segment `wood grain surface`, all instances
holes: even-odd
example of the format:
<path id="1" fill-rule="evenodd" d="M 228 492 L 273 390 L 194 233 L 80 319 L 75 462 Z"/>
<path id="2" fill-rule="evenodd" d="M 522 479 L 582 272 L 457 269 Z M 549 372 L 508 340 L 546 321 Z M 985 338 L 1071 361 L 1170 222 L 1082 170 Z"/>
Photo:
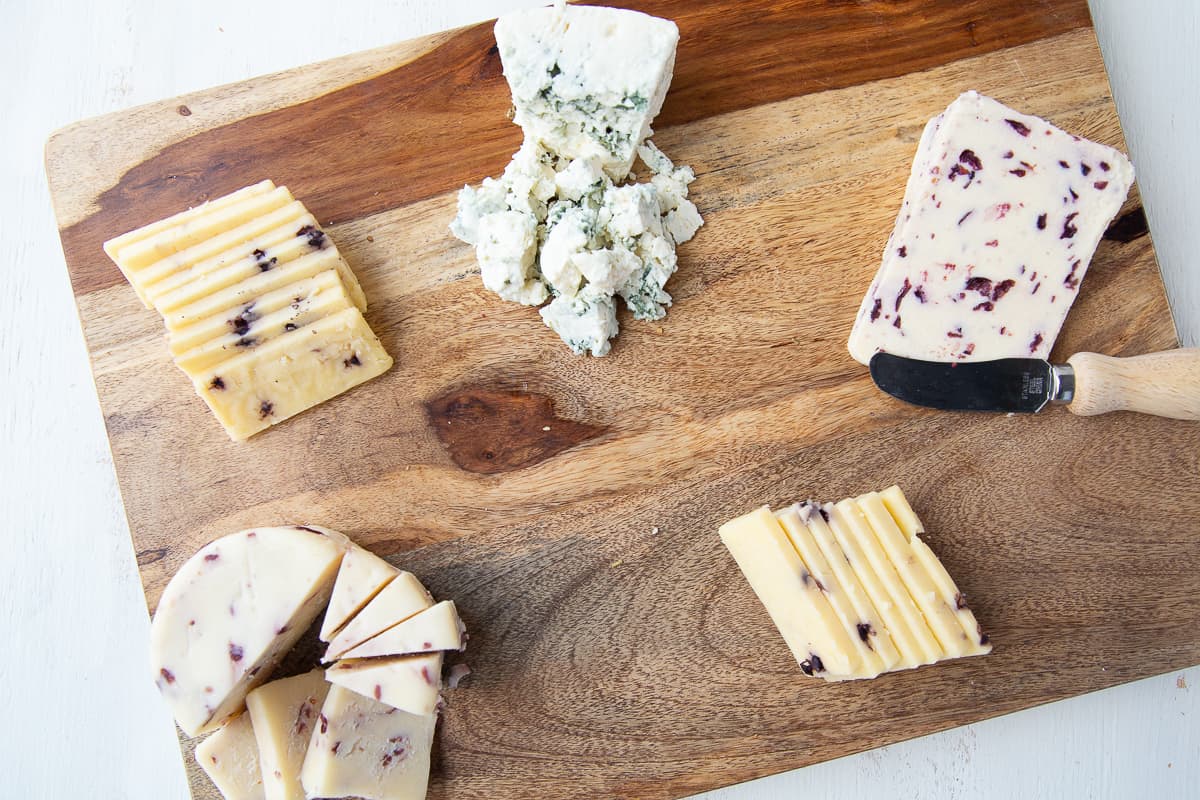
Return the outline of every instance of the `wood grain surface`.
<path id="1" fill-rule="evenodd" d="M 681 252 L 669 317 L 655 324 L 628 318 L 609 358 L 575 358 L 529 309 L 501 302 L 482 290 L 470 250 L 447 234 L 458 186 L 499 172 L 519 141 L 488 26 L 480 26 L 80 123 L 51 138 L 46 164 L 149 607 L 176 568 L 203 542 L 241 527 L 302 520 L 337 528 L 421 576 L 437 596 L 454 598 L 473 635 L 467 659 L 475 673 L 447 698 L 431 794 L 436 797 L 678 797 L 1199 662 L 1196 597 L 1200 592 L 1200 427 L 1123 413 L 1083 419 L 1057 408 L 1034 418 L 940 414 L 904 406 L 879 393 L 844 348 L 857 305 L 879 262 L 922 125 L 961 91 L 972 87 L 1090 138 L 1124 147 L 1085 3 L 920 2 L 658 2 L 636 6 L 678 20 L 682 38 L 676 76 L 654 139 L 677 160 L 697 169 L 693 195 L 708 224 Z M 325 222 L 371 298 L 368 319 L 398 363 L 388 375 L 242 444 L 229 442 L 168 356 L 157 316 L 145 310 L 98 247 L 105 238 L 266 176 L 287 185 Z M 720 523 L 758 504 L 843 496 L 900 482 L 931 531 L 929 537 L 997 645 L 992 656 L 836 687 L 804 679 L 714 532 Z M 1099 250 L 1055 351 L 1134 355 L 1177 344 L 1136 191 Z M 196 798 L 216 796 L 188 758 Z"/>

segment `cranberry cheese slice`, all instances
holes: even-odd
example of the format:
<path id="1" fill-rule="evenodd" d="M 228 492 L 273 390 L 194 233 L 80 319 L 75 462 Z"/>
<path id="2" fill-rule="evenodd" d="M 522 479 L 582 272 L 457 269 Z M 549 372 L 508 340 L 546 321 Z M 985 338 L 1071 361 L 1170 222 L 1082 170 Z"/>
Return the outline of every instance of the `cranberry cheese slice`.
<path id="1" fill-rule="evenodd" d="M 105 247 L 145 304 L 164 316 L 171 353 L 234 440 L 241 440 L 388 370 L 392 362 L 362 317 L 368 303 L 357 279 L 334 244 L 307 209 L 284 188 L 265 181 L 105 242 Z"/>
<path id="2" fill-rule="evenodd" d="M 792 544 L 782 526 L 768 508 L 764 507 L 721 526 L 720 536 L 806 674 L 826 674 L 853 677 L 864 672 L 858 632 L 849 630 L 836 614 L 826 595 L 827 587 L 815 578 Z"/>
<path id="3" fill-rule="evenodd" d="M 911 668 L 941 660 L 990 652 L 991 647 L 947 572 L 916 534 L 924 529 L 897 486 L 880 493 L 869 493 L 833 504 L 802 503 L 773 516 L 761 509 L 724 525 L 720 534 L 801 664 L 803 672 L 831 681 L 871 678 L 888 671 Z M 813 585 L 839 621 L 835 627 L 827 616 L 813 615 Z M 858 645 L 857 659 L 842 658 L 848 639 Z M 778 565 L 793 561 L 792 578 Z M 786 531 L 783 548 L 775 528 Z"/>
<path id="4" fill-rule="evenodd" d="M 326 611 L 319 637 L 321 641 L 328 642 L 385 587 L 400 574 L 400 570 L 362 547 L 352 546 L 342 562 L 329 604 Z"/>
<path id="5" fill-rule="evenodd" d="M 249 334 L 251 329 L 263 318 L 280 311 L 295 310 L 295 305 L 307 303 L 317 295 L 333 292 L 345 292 L 344 285 L 335 269 L 327 269 L 308 278 L 304 278 L 262 295 L 258 299 L 206 317 L 177 330 L 169 332 L 168 341 L 171 354 L 177 358 L 210 342 L 240 331 Z"/>
<path id="6" fill-rule="evenodd" d="M 103 246 L 106 253 L 117 265 L 148 308 L 151 307 L 136 277 L 135 265 L 122 254 L 135 246 L 143 247 L 145 242 L 173 230 L 183 229 L 195 224 L 203 217 L 217 213 L 256 197 L 272 193 L 277 187 L 269 180 L 265 180 L 219 198 L 211 200 L 166 218 L 134 230 L 105 242 Z"/>
<path id="7" fill-rule="evenodd" d="M 824 592 L 844 628 L 857 632 L 856 642 L 864 671 L 878 674 L 891 668 L 900 658 L 891 644 L 885 628 L 881 626 L 873 609 L 854 602 L 853 592 L 862 591 L 856 578 L 844 582 L 823 554 L 809 525 L 807 515 L 802 517 L 796 505 L 775 514 L 789 539 L 817 582 Z M 887 651 L 888 659 L 884 658 L 881 651 Z M 841 557 L 842 564 L 848 566 Z"/>
<path id="8" fill-rule="evenodd" d="M 352 307 L 293 331 L 285 333 L 252 350 L 191 376 L 196 389 L 225 428 L 231 439 L 241 440 L 317 405 L 386 371 L 393 363 L 357 308 Z"/>
<path id="9" fill-rule="evenodd" d="M 465 646 L 465 629 L 458 615 L 453 601 L 442 601 L 431 607 L 344 652 L 340 657 L 347 659 L 402 655 L 443 650 L 462 650 Z"/>
<path id="10" fill-rule="evenodd" d="M 342 656 L 345 652 L 387 629 L 404 621 L 433 605 L 433 599 L 423 586 L 411 573 L 402 571 L 371 599 L 330 641 L 323 660 L 327 663 Z"/>
<path id="11" fill-rule="evenodd" d="M 442 652 L 417 655 L 361 660 L 340 660 L 325 671 L 325 678 L 331 683 L 411 714 L 431 715 L 436 712 L 441 684 Z"/>
<path id="12" fill-rule="evenodd" d="M 1111 147 L 1074 136 L 1037 117 L 1022 114 L 976 92 L 966 92 L 927 125 L 918 146 L 904 200 L 880 268 L 862 302 L 848 345 L 852 357 L 866 365 L 876 351 L 931 361 L 967 361 L 1017 357 L 1047 358 L 1105 229 L 1121 207 L 1133 182 L 1133 169 L 1126 156 Z"/>
<path id="13" fill-rule="evenodd" d="M 196 762 L 207 775 L 226 800 L 266 800 L 255 736 L 249 715 L 241 714 L 228 721 L 195 748 L 194 755 Z"/>
<path id="14" fill-rule="evenodd" d="M 289 287 L 294 292 L 291 304 L 270 313 L 256 311 L 256 306 L 241 310 L 230 322 L 226 332 L 175 356 L 176 365 L 190 376 L 244 353 L 250 352 L 276 338 L 324 319 L 340 311 L 353 307 L 353 303 L 335 272 L 331 270 L 320 274 L 326 277 L 319 281 L 306 281 Z"/>
<path id="15" fill-rule="evenodd" d="M 301 770 L 301 780 L 309 798 L 357 797 L 367 800 L 421 800 L 426 796 L 436 715 L 418 715 L 404 712 L 336 685 L 329 690 Z"/>
<path id="16" fill-rule="evenodd" d="M 264 684 L 246 695 L 246 705 L 256 738 L 266 800 L 306 800 L 299 775 L 312 734 L 318 724 L 318 716 L 330 688 L 321 670 L 314 671 Z"/>
<path id="17" fill-rule="evenodd" d="M 180 727 L 190 736 L 211 731 L 242 708 L 247 693 L 263 682 L 325 606 L 348 541 L 339 534 L 294 526 L 254 529 L 232 534 L 206 545 L 184 564 L 164 590 L 151 625 L 151 664 L 155 681 Z"/>

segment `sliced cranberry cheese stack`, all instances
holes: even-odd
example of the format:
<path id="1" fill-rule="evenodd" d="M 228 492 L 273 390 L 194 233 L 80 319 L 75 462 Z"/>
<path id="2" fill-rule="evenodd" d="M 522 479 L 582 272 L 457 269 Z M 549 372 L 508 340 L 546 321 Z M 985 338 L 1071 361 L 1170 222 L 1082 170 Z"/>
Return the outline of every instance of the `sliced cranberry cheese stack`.
<path id="1" fill-rule="evenodd" d="M 171 355 L 233 439 L 242 440 L 386 371 L 393 363 L 363 317 L 367 301 L 354 274 L 314 217 L 286 188 L 264 181 L 109 240 L 104 247 L 146 305 L 164 317 Z"/>
<path id="2" fill-rule="evenodd" d="M 801 503 L 775 513 L 764 507 L 723 525 L 719 534 L 805 673 L 831 681 L 872 678 L 889 671 L 908 669 L 942 660 L 989 653 L 992 647 L 946 569 L 919 536 L 925 529 L 898 486 L 879 492 L 871 492 L 833 504 Z"/>
<path id="3" fill-rule="evenodd" d="M 168 584 L 158 604 L 151 627 L 151 659 L 154 679 L 180 727 L 191 737 L 214 729 L 243 708 L 247 693 L 266 680 L 280 660 L 325 607 L 349 541 L 336 532 L 302 526 L 251 529 L 226 536 L 205 546 L 189 559 Z"/>
<path id="4" fill-rule="evenodd" d="M 900 212 L 879 269 L 862 302 L 848 344 L 851 355 L 865 365 L 876 351 L 931 361 L 965 361 L 1048 356 L 1107 225 L 1120 210 L 1135 177 L 1129 160 L 1114 148 L 1074 136 L 1037 117 L 1023 114 L 975 92 L 966 92 L 928 123 L 920 140 Z"/>

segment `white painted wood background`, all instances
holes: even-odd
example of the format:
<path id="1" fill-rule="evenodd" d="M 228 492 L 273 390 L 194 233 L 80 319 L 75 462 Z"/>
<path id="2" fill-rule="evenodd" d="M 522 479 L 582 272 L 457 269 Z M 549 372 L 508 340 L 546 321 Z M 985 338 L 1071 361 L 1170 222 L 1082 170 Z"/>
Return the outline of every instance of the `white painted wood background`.
<path id="1" fill-rule="evenodd" d="M 43 176 L 41 147 L 51 130 L 85 117 L 492 17 L 527 0 L 337 0 L 165 2 L 161 0 L 0 0 L 6 36 L 0 51 L 0 266 L 0 543 L 0 626 L 8 643 L 0 668 L 0 798 L 184 799 L 188 794 L 170 720 L 146 673 L 147 622 L 132 551 Z M 853 800 L 865 797 L 951 798 L 1200 797 L 1200 669 L 1195 668 L 706 795 L 709 800 L 757 800 L 800 796 Z M 1192 0 L 1092 0 L 1093 11 L 1183 343 L 1200 346 L 1200 201 L 1195 188 L 1200 184 L 1200 4 Z"/>

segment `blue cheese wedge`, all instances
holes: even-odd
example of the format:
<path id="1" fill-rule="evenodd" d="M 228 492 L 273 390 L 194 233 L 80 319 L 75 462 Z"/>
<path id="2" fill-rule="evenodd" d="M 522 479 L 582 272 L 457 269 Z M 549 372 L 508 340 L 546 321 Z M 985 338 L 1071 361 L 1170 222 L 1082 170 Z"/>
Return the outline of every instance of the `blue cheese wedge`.
<path id="1" fill-rule="evenodd" d="M 1134 177 L 1130 161 L 1116 149 L 1074 136 L 1037 117 L 1023 114 L 975 92 L 966 92 L 927 125 L 920 140 L 900 212 L 879 269 L 862 302 L 848 344 L 851 355 L 865 365 L 877 351 L 932 361 L 970 361 L 1017 357 L 1048 357 L 1103 233 L 1124 202 Z"/>
<path id="2" fill-rule="evenodd" d="M 576 354 L 606 355 L 618 330 L 616 297 L 621 297 L 638 320 L 658 320 L 673 300 L 664 287 L 679 265 L 675 248 L 693 237 L 704 221 L 687 194 L 695 172 L 675 164 L 646 138 L 670 81 L 677 31 L 671 22 L 631 11 L 574 5 L 518 12 L 497 21 L 496 35 L 525 141 L 501 176 L 461 190 L 451 232 L 474 247 L 485 287 L 507 300 L 540 307 L 543 320 Z M 639 183 L 630 170 L 638 157 L 651 172 L 650 180 Z"/>
<path id="3" fill-rule="evenodd" d="M 721 526 L 720 535 L 806 674 L 832 681 L 873 678 L 883 673 L 991 651 L 991 645 L 952 579 L 918 535 L 924 528 L 897 486 L 880 493 L 871 492 L 833 504 L 802 503 L 774 514 L 764 507 Z"/>
<path id="4" fill-rule="evenodd" d="M 619 181 L 629 173 L 639 145 L 651 134 L 651 122 L 662 107 L 673 73 L 679 31 L 673 22 L 634 11 L 601 7 L 559 6 L 518 11 L 501 17 L 495 25 L 495 36 L 515 107 L 514 120 L 528 136 L 566 159 L 596 157 L 610 177 Z"/>

